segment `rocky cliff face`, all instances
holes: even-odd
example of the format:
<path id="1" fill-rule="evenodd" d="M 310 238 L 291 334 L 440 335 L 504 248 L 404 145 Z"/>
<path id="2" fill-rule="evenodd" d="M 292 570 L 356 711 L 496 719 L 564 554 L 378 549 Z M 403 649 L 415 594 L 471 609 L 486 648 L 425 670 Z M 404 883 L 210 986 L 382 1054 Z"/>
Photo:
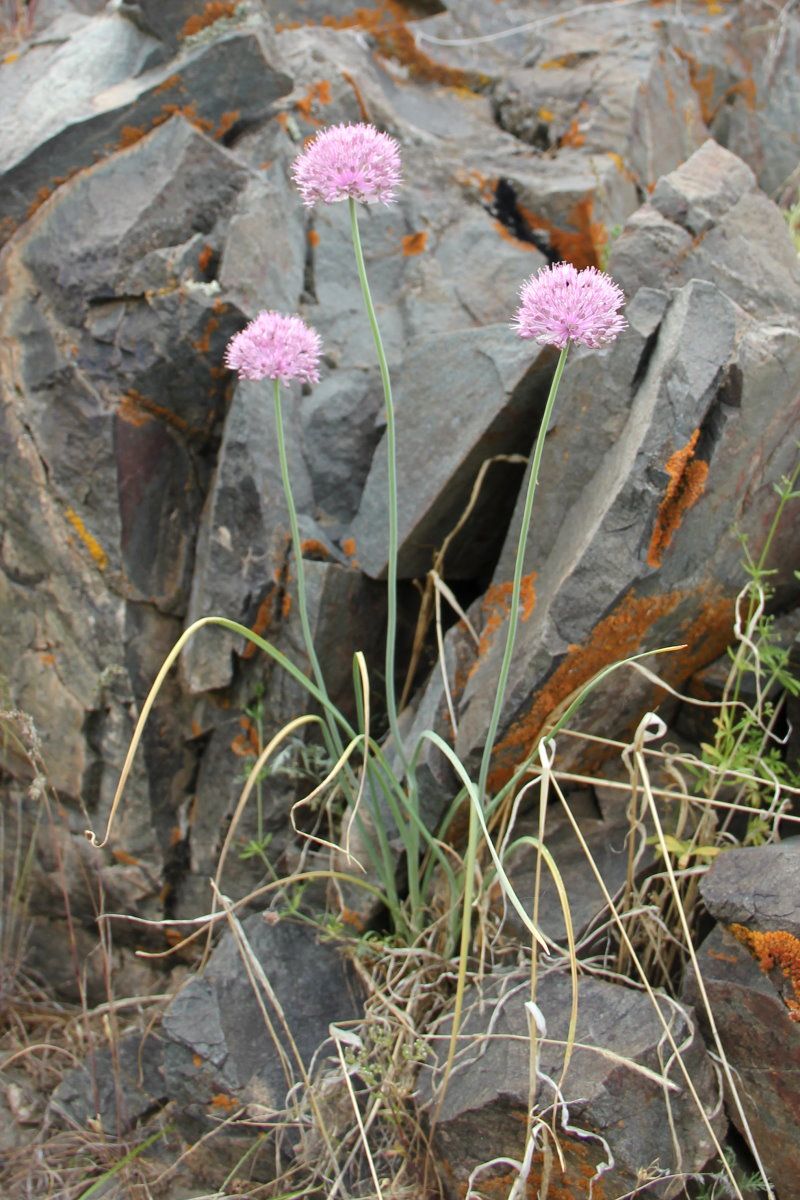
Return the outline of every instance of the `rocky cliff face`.
<path id="1" fill-rule="evenodd" d="M 405 183 L 397 206 L 364 214 L 365 250 L 396 385 L 399 418 L 401 578 L 420 578 L 466 507 L 483 461 L 529 454 L 553 364 L 549 352 L 523 347 L 506 330 L 521 279 L 546 262 L 608 263 L 627 293 L 629 329 L 611 351 L 571 357 L 548 447 L 526 567 L 529 594 L 495 763 L 497 779 L 524 753 L 550 710 L 601 665 L 644 648 L 687 642 L 667 673 L 678 684 L 724 647 L 740 579 L 735 524 L 758 541 L 774 513 L 773 482 L 789 467 L 798 412 L 800 273 L 776 203 L 798 159 L 797 22 L 760 3 L 618 5 L 579 15 L 556 1 L 448 3 L 423 11 L 392 2 L 344 13 L 325 3 L 137 3 L 42 3 L 26 39 L 9 43 L 0 68 L 2 260 L 0 665 L 9 702 L 35 716 L 48 771 L 76 830 L 103 825 L 135 717 L 165 653 L 189 621 L 213 612 L 245 622 L 301 658 L 288 536 L 266 387 L 235 383 L 221 365 L 226 340 L 262 307 L 302 311 L 322 333 L 326 354 L 323 382 L 288 405 L 291 470 L 302 516 L 320 658 L 340 700 L 349 701 L 352 650 L 380 662 L 385 554 L 381 395 L 340 206 L 306 214 L 287 177 L 302 140 L 328 122 L 371 120 L 401 140 Z M 192 912 L 217 854 L 255 729 L 244 709 L 260 696 L 263 738 L 304 707 L 299 690 L 227 632 L 202 632 L 155 710 L 104 872 L 140 870 L 139 910 Z M 447 640 L 460 725 L 456 745 L 467 760 L 479 751 L 497 676 L 523 466 L 504 459 L 489 468 L 476 507 L 448 550 L 443 573 L 470 609 L 481 639 L 477 652 L 458 629 Z M 629 683 L 601 695 L 589 713 L 619 732 L 652 697 Z M 412 704 L 449 734 L 438 675 L 418 686 Z M 290 842 L 285 819 L 291 788 L 268 811 L 276 865 Z M 775 552 L 786 596 L 799 535 L 789 530 Z"/>

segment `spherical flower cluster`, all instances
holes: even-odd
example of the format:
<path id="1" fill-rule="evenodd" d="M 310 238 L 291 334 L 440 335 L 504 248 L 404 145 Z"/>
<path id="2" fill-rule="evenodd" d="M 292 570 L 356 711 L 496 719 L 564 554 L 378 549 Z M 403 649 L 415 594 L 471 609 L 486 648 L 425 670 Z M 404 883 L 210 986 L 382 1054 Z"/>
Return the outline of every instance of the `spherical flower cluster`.
<path id="1" fill-rule="evenodd" d="M 331 203 L 352 197 L 358 201 L 391 203 L 400 182 L 400 163 L 399 146 L 394 139 L 369 124 L 335 125 L 318 133 L 292 165 L 292 174 L 305 206 L 311 207 L 318 201 Z"/>
<path id="2" fill-rule="evenodd" d="M 317 382 L 319 378 L 318 366 L 321 353 L 321 340 L 318 333 L 297 316 L 288 316 L 272 311 L 262 311 L 241 331 L 233 337 L 228 345 L 225 356 L 226 366 L 237 371 L 241 379 L 253 380 L 274 379 L 286 384 L 295 379 L 305 382 Z"/>
<path id="3" fill-rule="evenodd" d="M 594 349 L 612 342 L 628 324 L 618 311 L 625 302 L 624 294 L 611 277 L 593 267 L 578 270 L 571 264 L 562 262 L 543 268 L 525 282 L 520 291 L 520 302 L 512 326 L 522 338 L 534 339 L 542 345 L 552 345 L 562 349 L 572 340 Z"/>

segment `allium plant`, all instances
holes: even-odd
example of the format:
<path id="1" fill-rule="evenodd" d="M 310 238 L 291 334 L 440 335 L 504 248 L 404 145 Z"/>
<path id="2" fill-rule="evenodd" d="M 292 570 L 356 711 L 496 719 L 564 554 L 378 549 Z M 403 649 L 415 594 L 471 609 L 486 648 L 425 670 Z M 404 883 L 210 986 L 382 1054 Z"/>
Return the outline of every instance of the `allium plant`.
<path id="1" fill-rule="evenodd" d="M 367 277 L 357 218 L 357 201 L 391 203 L 399 186 L 401 169 L 399 147 L 393 138 L 366 123 L 330 127 L 316 135 L 293 164 L 292 173 L 306 207 L 348 200 L 352 238 L 361 290 L 376 349 L 385 400 L 389 495 L 388 604 L 385 670 L 387 712 L 391 731 L 399 754 L 403 756 L 403 744 L 398 725 L 395 692 L 395 652 L 397 617 L 397 571 L 398 537 L 396 450 L 396 426 L 389 371 Z"/>
<path id="2" fill-rule="evenodd" d="M 242 330 L 231 339 L 225 354 L 225 364 L 237 372 L 240 378 L 251 381 L 274 380 L 274 402 L 279 461 L 290 526 L 294 555 L 298 597 L 298 607 L 306 650 L 317 686 L 323 694 L 327 694 L 308 618 L 302 548 L 296 509 L 293 498 L 286 450 L 280 387 L 296 380 L 307 384 L 319 381 L 319 363 L 322 351 L 320 335 L 297 315 L 286 315 L 273 311 L 262 311 Z M 328 727 L 338 749 L 341 744 L 335 725 L 329 718 Z"/>

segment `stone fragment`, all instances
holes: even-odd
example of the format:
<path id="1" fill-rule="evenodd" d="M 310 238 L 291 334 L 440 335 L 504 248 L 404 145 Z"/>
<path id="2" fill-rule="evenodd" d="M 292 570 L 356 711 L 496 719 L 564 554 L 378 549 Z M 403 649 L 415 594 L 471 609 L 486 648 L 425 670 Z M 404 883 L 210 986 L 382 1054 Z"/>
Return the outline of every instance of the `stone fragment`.
<path id="1" fill-rule="evenodd" d="M 790 1016 L 771 976 L 758 966 L 759 959 L 727 930 L 718 925 L 703 943 L 698 952 L 699 967 L 722 1048 L 730 1066 L 746 1119 L 770 1180 L 779 1196 L 792 1196 L 800 1170 L 800 1154 L 796 1134 L 800 1113 L 800 1091 L 796 1082 L 800 1075 L 800 1027 Z M 695 1006 L 706 1043 L 713 1054 L 717 1051 L 695 975 L 690 971 L 685 988 L 685 998 Z M 734 1125 L 743 1133 L 741 1116 L 730 1092 L 726 1087 L 726 1109 Z M 748 851 L 730 851 L 731 856 Z M 718 861 L 728 858 L 727 851 Z"/>
<path id="2" fill-rule="evenodd" d="M 301 1065 L 307 1070 L 329 1036 L 329 1024 L 357 1019 L 361 1009 L 360 989 L 355 974 L 331 942 L 319 942 L 310 928 L 287 920 L 272 924 L 259 915 L 248 917 L 240 926 L 246 945 L 239 946 L 233 935 L 227 932 L 213 953 L 203 973 L 191 979 L 171 1003 L 163 1018 L 162 1028 L 165 1041 L 164 1072 L 168 1096 L 179 1101 L 184 1111 L 196 1117 L 220 1111 L 222 1095 L 234 1103 L 256 1103 L 275 1113 L 283 1110 Z M 262 970 L 270 983 L 267 991 L 258 978 Z"/>
<path id="3" fill-rule="evenodd" d="M 265 115 L 272 103 L 290 89 L 292 81 L 273 66 L 274 48 L 266 27 L 242 28 L 188 50 L 175 62 L 143 71 L 155 42 L 118 14 L 108 12 L 85 25 L 66 43 L 50 50 L 46 67 L 38 55 L 29 62 L 27 53 L 4 69 L 0 85 L 0 105 L 11 113 L 12 105 L 3 103 L 3 95 L 14 98 L 13 117 L 0 125 L 0 138 L 5 164 L 0 217 L 7 238 L 15 223 L 30 213 L 71 175 L 119 149 L 127 148 L 177 112 L 220 141 L 240 124 Z M 51 104 L 54 88 L 63 97 L 59 106 Z"/>
<path id="4" fill-rule="evenodd" d="M 54 1091 L 50 1103 L 50 1111 L 71 1123 L 82 1126 L 99 1119 L 103 1132 L 111 1136 L 127 1134 L 141 1118 L 151 1114 L 166 1101 L 166 1091 L 162 1068 L 163 1044 L 158 1035 L 151 1033 L 144 1037 L 134 1034 L 122 1037 L 112 1050 L 104 1047 L 92 1053 L 85 1065 L 69 1070 Z"/>
<path id="5" fill-rule="evenodd" d="M 707 908 L 714 918 L 727 926 L 738 924 L 758 933 L 766 933 L 777 930 L 784 931 L 797 941 L 798 967 L 798 989 L 800 993 L 800 843 L 795 838 L 775 844 L 728 850 L 718 856 L 707 873 L 701 878 L 700 891 Z"/>
<path id="6" fill-rule="evenodd" d="M 650 1166 L 653 1177 L 700 1170 L 715 1152 L 707 1121 L 719 1137 L 726 1123 L 719 1109 L 715 1077 L 690 1009 L 662 997 L 657 1001 L 704 1107 L 704 1114 L 698 1113 L 651 1002 L 643 993 L 588 976 L 580 979 L 576 1043 L 565 1078 L 561 1079 L 571 1000 L 570 976 L 553 972 L 539 976 L 536 1001 L 547 1027 L 540 1041 L 535 1112 L 557 1122 L 563 1169 L 553 1152 L 550 1186 L 567 1200 L 592 1195 L 619 1196 L 641 1185 L 641 1167 Z M 459 1050 L 433 1134 L 433 1148 L 450 1198 L 464 1197 L 469 1182 L 477 1190 L 501 1189 L 505 1195 L 517 1180 L 524 1151 L 531 1082 L 530 1018 L 525 1005 L 531 994 L 528 974 L 499 973 L 467 991 Z M 421 1069 L 417 1102 L 429 1109 L 434 1102 L 447 1051 L 448 1023 L 438 1030 L 436 1062 Z M 540 1142 L 533 1153 L 530 1173 L 520 1194 L 535 1196 L 542 1180 L 543 1158 Z M 674 1197 L 682 1190 L 682 1179 L 666 1179 L 657 1186 L 659 1196 Z M 663 1085 L 636 1071 L 634 1063 L 669 1080 L 668 1100 Z"/>
<path id="7" fill-rule="evenodd" d="M 423 576 L 433 563 L 433 556 L 464 514 L 482 464 L 495 455 L 527 454 L 537 415 L 542 410 L 553 357 L 515 341 L 507 327 L 493 325 L 484 329 L 431 338 L 410 348 L 396 377 L 399 502 L 399 577 Z M 447 553 L 447 575 L 451 578 L 475 578 L 492 560 L 500 518 L 497 507 L 513 495 L 520 467 L 500 463 L 493 469 L 468 519 Z M 372 577 L 383 577 L 387 563 L 387 468 L 384 441 L 377 449 L 351 534 L 355 542 L 354 552 L 362 569 Z M 431 445 L 437 448 L 433 460 L 428 452 Z"/>

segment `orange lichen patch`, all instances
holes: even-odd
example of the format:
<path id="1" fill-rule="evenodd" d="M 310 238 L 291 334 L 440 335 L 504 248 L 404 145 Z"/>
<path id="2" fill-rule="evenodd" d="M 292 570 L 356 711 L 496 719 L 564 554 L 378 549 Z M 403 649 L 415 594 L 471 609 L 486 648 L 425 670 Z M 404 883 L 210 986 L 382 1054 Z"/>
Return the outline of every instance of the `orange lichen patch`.
<path id="1" fill-rule="evenodd" d="M 287 619 L 291 611 L 292 605 L 292 600 L 291 595 L 287 592 L 285 592 L 282 598 L 281 605 L 281 615 L 283 619 Z"/>
<path id="2" fill-rule="evenodd" d="M 514 723 L 496 749 L 490 783 L 493 789 L 501 785 L 530 750 L 550 714 L 577 689 L 610 663 L 629 656 L 641 649 L 645 637 L 656 622 L 674 611 L 682 598 L 681 592 L 672 592 L 662 596 L 650 597 L 626 596 L 607 617 L 600 621 L 585 644 L 571 646 L 566 656 L 537 694 L 528 712 Z"/>
<path id="3" fill-rule="evenodd" d="M 307 235 L 307 239 L 310 246 L 315 247 L 319 245 L 320 239 L 319 232 L 315 229 L 309 229 Z"/>
<path id="4" fill-rule="evenodd" d="M 602 1176 L 596 1177 L 597 1168 L 601 1157 L 596 1148 L 573 1139 L 561 1136 L 559 1142 L 564 1164 L 563 1171 L 557 1159 L 547 1181 L 547 1200 L 574 1200 L 578 1196 L 592 1196 L 594 1200 L 608 1200 L 609 1192 Z M 510 1171 L 502 1174 L 483 1175 L 480 1182 L 480 1192 L 490 1200 L 505 1200 L 519 1185 L 518 1173 Z M 543 1168 L 543 1153 L 534 1155 L 522 1196 L 527 1200 L 538 1200 L 542 1196 Z M 509 1112 L 509 1117 L 519 1126 L 520 1146 L 520 1158 L 524 1147 L 526 1115 L 521 1109 Z M 446 1160 L 443 1164 L 445 1176 L 453 1181 L 453 1191 L 460 1196 L 467 1194 L 465 1185 L 459 1187 L 453 1178 L 452 1167 Z M 620 1190 L 616 1187 L 612 1194 L 616 1196 Z"/>
<path id="5" fill-rule="evenodd" d="M 647 556 L 648 565 L 654 568 L 661 567 L 664 553 L 671 543 L 687 511 L 698 501 L 704 490 L 708 473 L 708 463 L 693 456 L 700 434 L 699 427 L 684 447 L 674 452 L 665 465 L 670 480 L 659 508 Z"/>
<path id="6" fill-rule="evenodd" d="M 593 219 L 593 197 L 587 196 L 577 202 L 567 214 L 567 222 L 571 228 L 564 228 L 519 204 L 518 211 L 532 230 L 545 233 L 560 259 L 570 262 L 579 269 L 590 266 L 598 266 L 602 250 L 607 240 L 607 232 L 603 224 Z"/>
<path id="7" fill-rule="evenodd" d="M 351 536 L 344 539 L 341 543 L 341 547 L 342 551 L 350 561 L 351 565 L 356 568 L 359 565 L 356 557 L 357 547 L 355 538 Z"/>
<path id="8" fill-rule="evenodd" d="M 634 171 L 627 165 L 622 157 L 619 153 L 612 151 L 608 151 L 607 155 L 614 163 L 617 169 L 621 174 L 632 182 L 636 182 L 637 177 Z"/>
<path id="9" fill-rule="evenodd" d="M 428 237 L 427 231 L 420 231 L 406 235 L 402 239 L 402 250 L 403 256 L 408 257 L 419 255 L 425 251 Z"/>
<path id="10" fill-rule="evenodd" d="M 173 74 L 167 78 L 159 85 L 154 90 L 154 94 L 158 95 L 177 88 L 183 89 L 183 82 L 180 74 Z"/>
<path id="11" fill-rule="evenodd" d="M 49 185 L 43 185 L 37 191 L 26 212 L 26 219 L 30 219 L 49 198 L 53 194 L 54 188 Z"/>
<path id="12" fill-rule="evenodd" d="M 343 906 L 340 911 L 339 915 L 343 923 L 354 929 L 360 933 L 364 931 L 365 927 L 365 922 L 358 912 L 347 907 Z"/>
<path id="13" fill-rule="evenodd" d="M 533 244 L 520 238 L 516 237 L 512 231 L 499 220 L 496 219 L 492 222 L 496 231 L 503 239 L 512 243 L 519 249 L 529 252 L 537 252 L 537 247 Z"/>
<path id="14" fill-rule="evenodd" d="M 184 939 L 184 934 L 178 929 L 167 927 L 164 931 L 164 935 L 165 939 L 170 946 L 175 946 L 180 944 Z"/>
<path id="15" fill-rule="evenodd" d="M 199 116 L 195 103 L 193 102 L 188 104 L 180 105 L 172 103 L 163 105 L 161 114 L 152 120 L 152 126 L 155 127 L 163 123 L 171 117 L 177 115 L 181 115 L 190 123 L 202 132 L 209 133 L 213 130 L 213 124 L 209 119 Z"/>
<path id="16" fill-rule="evenodd" d="M 340 74 L 352 89 L 356 98 L 362 120 L 367 123 L 372 123 L 372 119 L 363 96 L 363 94 L 356 80 L 349 71 L 342 69 Z"/>
<path id="17" fill-rule="evenodd" d="M 483 657 L 491 645 L 495 633 L 508 616 L 513 589 L 513 581 L 503 581 L 488 588 L 482 600 L 482 608 L 485 615 L 478 650 L 478 658 Z M 527 622 L 534 610 L 536 597 L 534 585 L 536 571 L 522 577 L 520 597 L 520 619 Z M 477 659 L 471 668 L 471 673 L 477 667 Z"/>
<path id="18" fill-rule="evenodd" d="M 213 334 L 219 326 L 219 319 L 213 315 L 209 319 L 199 339 L 191 343 L 197 351 L 202 354 L 208 354 L 211 348 L 211 338 Z"/>
<path id="19" fill-rule="evenodd" d="M 241 114 L 240 110 L 230 110 L 222 113 L 217 127 L 214 131 L 212 136 L 217 140 L 221 140 L 230 130 L 240 118 Z"/>
<path id="20" fill-rule="evenodd" d="M 260 742 L 257 729 L 253 722 L 246 716 L 242 716 L 239 722 L 243 732 L 235 736 L 230 744 L 230 749 L 236 756 L 247 758 L 257 756 L 260 752 Z"/>
<path id="21" fill-rule="evenodd" d="M 182 27 L 181 37 L 185 38 L 194 35 L 223 18 L 233 16 L 237 6 L 237 0 L 208 0 L 201 13 L 190 16 Z"/>
<path id="22" fill-rule="evenodd" d="M 537 65 L 541 69 L 547 70 L 564 69 L 572 69 L 580 63 L 583 57 L 581 54 L 574 52 L 565 54 L 561 56 L 555 57 Z"/>
<path id="23" fill-rule="evenodd" d="M 180 826 L 173 826 L 169 832 L 169 844 L 172 848 L 178 845 L 184 840 L 184 835 Z"/>
<path id="24" fill-rule="evenodd" d="M 135 144 L 143 138 L 147 132 L 144 128 L 131 125 L 124 125 L 121 130 L 117 143 L 117 149 L 125 149 Z"/>
<path id="25" fill-rule="evenodd" d="M 211 263 L 213 256 L 213 249 L 209 244 L 205 244 L 200 252 L 198 256 L 198 266 L 201 271 L 205 273 L 208 269 Z"/>
<path id="26" fill-rule="evenodd" d="M 495 633 L 505 620 L 509 612 L 511 595 L 513 588 L 513 580 L 490 585 L 482 600 L 482 608 L 484 615 L 484 622 L 479 641 L 478 652 L 478 659 L 484 657 L 492 642 Z M 477 659 L 475 665 L 477 667 Z"/>
<path id="27" fill-rule="evenodd" d="M 270 627 L 273 617 L 274 593 L 271 589 L 268 594 L 260 603 L 251 630 L 256 636 L 263 637 Z M 247 660 L 254 656 L 258 648 L 254 642 L 248 641 L 242 653 L 242 658 Z"/>
<path id="28" fill-rule="evenodd" d="M 39 655 L 40 662 L 46 666 L 50 666 L 55 665 L 56 661 L 55 655 L 51 652 L 41 652 Z"/>
<path id="29" fill-rule="evenodd" d="M 97 540 L 89 531 L 79 514 L 73 508 L 69 507 L 65 510 L 65 516 L 70 523 L 89 552 L 101 572 L 108 566 L 108 556 Z"/>
<path id="30" fill-rule="evenodd" d="M 791 1021 L 800 1021 L 800 939 L 788 932 L 779 930 L 762 932 L 748 929 L 744 926 L 734 923 L 729 928 L 734 937 L 747 948 L 756 959 L 761 970 L 766 973 L 778 968 L 792 985 L 793 996 L 784 997 Z"/>
<path id="31" fill-rule="evenodd" d="M 576 148 L 585 144 L 586 139 L 585 134 L 581 131 L 577 116 L 571 122 L 569 128 L 558 140 L 559 147 L 572 147 Z"/>
<path id="32" fill-rule="evenodd" d="M 124 865 L 136 866 L 140 865 L 140 860 L 122 849 L 115 849 L 111 851 L 113 859 L 118 862 Z"/>
<path id="33" fill-rule="evenodd" d="M 331 86 L 328 80 L 322 80 L 311 85 L 305 96 L 295 102 L 295 107 L 306 120 L 316 125 L 321 124 L 320 120 L 312 116 L 312 105 L 324 106 L 331 103 Z"/>
<path id="34" fill-rule="evenodd" d="M 119 418 L 135 426 L 141 426 L 152 417 L 159 419 L 177 430 L 184 432 L 189 429 L 189 423 L 183 418 L 169 409 L 144 396 L 135 389 L 131 389 L 121 397 L 117 407 L 116 414 Z"/>
<path id="35" fill-rule="evenodd" d="M 741 95 L 746 105 L 749 109 L 754 110 L 756 106 L 757 96 L 757 87 L 753 79 L 749 77 L 739 81 L 726 90 L 722 99 L 725 100 L 734 95 Z"/>
<path id="36" fill-rule="evenodd" d="M 210 1100 L 211 1107 L 215 1109 L 230 1112 L 239 1107 L 239 1103 L 236 1098 L 225 1093 L 215 1093 Z"/>
<path id="37" fill-rule="evenodd" d="M 312 558 L 312 557 L 326 561 L 330 559 L 330 555 L 328 549 L 324 543 L 317 539 L 311 538 L 301 541 L 301 553 L 304 558 Z"/>
<path id="38" fill-rule="evenodd" d="M 200 1068 L 203 1064 L 204 1060 L 199 1054 L 195 1053 L 192 1056 L 192 1063 L 196 1068 Z"/>
<path id="39" fill-rule="evenodd" d="M 540 120 L 549 123 L 555 119 L 555 113 L 545 107 L 540 107 L 537 114 Z"/>
<path id="40" fill-rule="evenodd" d="M 688 68 L 690 83 L 698 98 L 703 119 L 706 124 L 710 125 L 715 115 L 718 105 L 713 103 L 715 83 L 715 72 L 713 67 L 702 68 L 696 58 L 688 52 L 678 46 L 674 46 L 675 53 L 686 62 Z"/>

